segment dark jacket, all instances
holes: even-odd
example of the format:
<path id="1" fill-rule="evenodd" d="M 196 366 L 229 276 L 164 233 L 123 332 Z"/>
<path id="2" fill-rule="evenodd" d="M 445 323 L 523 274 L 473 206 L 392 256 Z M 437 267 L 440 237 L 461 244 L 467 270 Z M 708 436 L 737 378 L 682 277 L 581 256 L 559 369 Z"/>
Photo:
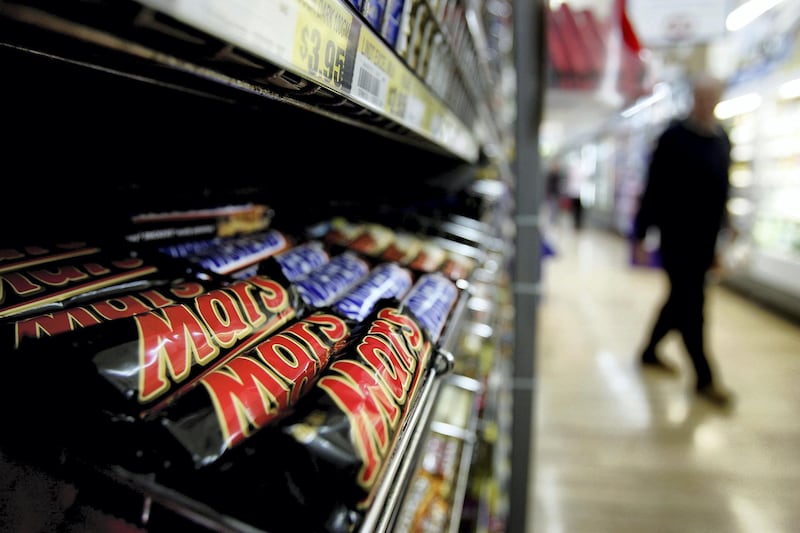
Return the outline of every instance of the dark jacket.
<path id="1" fill-rule="evenodd" d="M 730 141 L 726 132 L 720 127 L 712 134 L 698 131 L 687 119 L 672 122 L 659 137 L 649 163 L 647 181 L 634 222 L 635 237 L 642 240 L 650 226 L 660 230 L 660 252 L 662 263 L 666 269 L 683 267 L 708 269 L 713 262 L 717 237 L 721 228 L 727 224 L 726 206 L 729 195 Z"/>

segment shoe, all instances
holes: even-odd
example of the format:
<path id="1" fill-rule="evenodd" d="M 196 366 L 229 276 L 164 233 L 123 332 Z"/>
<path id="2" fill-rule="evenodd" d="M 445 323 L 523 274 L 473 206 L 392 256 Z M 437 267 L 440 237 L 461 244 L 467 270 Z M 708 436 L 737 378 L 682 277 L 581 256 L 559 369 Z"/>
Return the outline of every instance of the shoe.
<path id="1" fill-rule="evenodd" d="M 723 408 L 729 407 L 733 404 L 734 398 L 731 392 L 722 389 L 712 384 L 710 384 L 696 389 L 696 394 L 701 398 L 718 407 Z"/>
<path id="2" fill-rule="evenodd" d="M 656 370 L 666 374 L 675 375 L 678 373 L 677 369 L 663 361 L 655 355 L 645 354 L 640 357 L 640 362 L 643 368 L 648 369 Z"/>

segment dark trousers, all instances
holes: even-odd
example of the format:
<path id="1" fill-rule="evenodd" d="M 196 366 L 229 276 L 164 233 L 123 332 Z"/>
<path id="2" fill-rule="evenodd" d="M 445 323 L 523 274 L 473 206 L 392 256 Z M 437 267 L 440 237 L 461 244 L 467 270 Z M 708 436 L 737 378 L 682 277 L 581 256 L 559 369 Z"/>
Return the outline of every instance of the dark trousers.
<path id="1" fill-rule="evenodd" d="M 571 200 L 571 206 L 574 228 L 577 229 L 581 229 L 583 225 L 583 211 L 584 211 L 581 199 L 580 197 L 572 197 Z"/>
<path id="2" fill-rule="evenodd" d="M 653 326 L 645 353 L 654 354 L 656 346 L 673 328 L 680 333 L 696 374 L 696 384 L 698 388 L 711 384 L 713 380 L 712 371 L 705 350 L 704 327 L 704 311 L 706 280 L 706 273 L 705 269 L 681 268 L 670 268 L 665 270 L 669 280 L 669 294 L 661 309 Z"/>

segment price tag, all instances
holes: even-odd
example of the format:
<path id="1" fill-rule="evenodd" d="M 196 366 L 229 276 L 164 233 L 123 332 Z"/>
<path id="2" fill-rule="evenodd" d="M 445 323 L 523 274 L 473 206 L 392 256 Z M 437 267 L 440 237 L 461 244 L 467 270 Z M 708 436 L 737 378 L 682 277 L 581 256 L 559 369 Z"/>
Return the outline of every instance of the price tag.
<path id="1" fill-rule="evenodd" d="M 390 79 L 389 83 L 387 101 L 387 112 L 395 118 L 407 120 L 408 101 L 411 95 L 413 84 L 413 77 L 409 72 L 404 69 L 397 69 L 394 76 Z M 412 126 L 419 127 L 419 123 L 411 123 Z"/>
<path id="2" fill-rule="evenodd" d="M 362 31 L 358 41 L 358 52 L 356 56 L 356 65 L 353 74 L 353 95 L 366 100 L 382 111 L 391 113 L 387 99 L 390 81 L 395 74 L 401 71 L 400 63 L 378 37 L 370 31 Z"/>
<path id="3" fill-rule="evenodd" d="M 352 91 L 353 95 L 362 98 L 377 107 L 382 112 L 389 111 L 387 99 L 388 89 L 391 78 L 400 70 L 400 65 L 396 58 L 390 54 L 388 50 L 379 38 L 370 31 L 363 31 L 360 35 L 355 65 Z"/>
<path id="4" fill-rule="evenodd" d="M 354 20 L 353 14 L 333 0 L 298 0 L 299 7 L 295 35 L 295 42 L 292 57 L 292 64 L 315 79 L 320 80 L 326 85 L 338 89 L 348 89 L 350 80 L 347 74 L 349 44 L 352 36 L 351 31 L 358 33 L 361 24 Z"/>

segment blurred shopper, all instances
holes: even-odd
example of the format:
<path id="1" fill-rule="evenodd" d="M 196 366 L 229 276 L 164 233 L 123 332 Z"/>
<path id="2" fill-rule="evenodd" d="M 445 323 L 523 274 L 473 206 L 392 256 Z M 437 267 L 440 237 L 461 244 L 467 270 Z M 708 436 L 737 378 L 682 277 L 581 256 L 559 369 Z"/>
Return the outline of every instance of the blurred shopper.
<path id="1" fill-rule="evenodd" d="M 559 214 L 561 209 L 561 204 L 562 190 L 565 180 L 564 173 L 562 169 L 560 161 L 554 160 L 550 165 L 546 176 L 545 189 L 545 196 L 548 219 L 551 224 L 557 223 Z"/>
<path id="2" fill-rule="evenodd" d="M 565 191 L 568 198 L 573 221 L 573 225 L 576 230 L 580 230 L 583 226 L 584 212 L 584 207 L 582 199 L 582 193 L 583 185 L 586 180 L 584 169 L 580 162 L 574 162 L 568 166 L 566 180 Z"/>
<path id="3" fill-rule="evenodd" d="M 726 205 L 729 193 L 730 142 L 727 134 L 714 117 L 714 109 L 724 89 L 723 81 L 702 74 L 693 81 L 693 107 L 685 119 L 673 121 L 659 136 L 649 164 L 647 180 L 634 224 L 636 242 L 635 253 L 645 261 L 644 239 L 649 228 L 657 228 L 659 232 L 661 265 L 669 281 L 669 293 L 654 323 L 646 344 L 640 356 L 640 363 L 646 368 L 654 368 L 672 372 L 676 370 L 657 357 L 657 344 L 673 329 L 679 331 L 695 371 L 695 391 L 701 397 L 719 406 L 729 406 L 733 395 L 719 385 L 706 352 L 704 333 L 704 309 L 707 275 L 715 264 L 717 236 L 727 225 Z"/>

